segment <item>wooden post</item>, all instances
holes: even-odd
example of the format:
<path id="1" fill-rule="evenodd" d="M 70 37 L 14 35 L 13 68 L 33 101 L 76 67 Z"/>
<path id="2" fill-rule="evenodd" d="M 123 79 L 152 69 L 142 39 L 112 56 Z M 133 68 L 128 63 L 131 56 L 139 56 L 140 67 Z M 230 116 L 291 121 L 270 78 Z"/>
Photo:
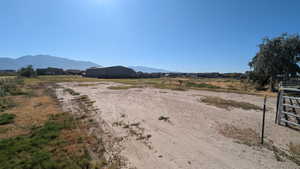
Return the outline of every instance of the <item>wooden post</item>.
<path id="1" fill-rule="evenodd" d="M 265 123 L 265 119 L 266 105 L 267 96 L 265 96 L 264 99 L 263 111 L 262 126 L 261 140 L 261 144 L 265 143 L 264 142 L 264 133 Z"/>

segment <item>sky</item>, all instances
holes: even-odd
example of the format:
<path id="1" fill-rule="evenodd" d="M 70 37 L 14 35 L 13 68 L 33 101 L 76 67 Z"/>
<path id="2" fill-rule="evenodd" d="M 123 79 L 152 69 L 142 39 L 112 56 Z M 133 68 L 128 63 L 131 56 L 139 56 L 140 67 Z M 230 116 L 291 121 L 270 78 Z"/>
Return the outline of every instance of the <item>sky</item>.
<path id="1" fill-rule="evenodd" d="M 242 72 L 249 70 L 248 63 L 258 50 L 258 44 L 262 42 L 262 38 L 278 36 L 285 32 L 292 34 L 299 33 L 300 29 L 300 0 L 294 0 L 159 0 L 0 0 L 0 57 L 11 57 L 15 58 L 26 55 L 45 54 L 79 60 L 91 61 L 104 66 L 120 65 L 129 66 L 138 65 L 165 69 L 173 71 L 186 72 Z"/>

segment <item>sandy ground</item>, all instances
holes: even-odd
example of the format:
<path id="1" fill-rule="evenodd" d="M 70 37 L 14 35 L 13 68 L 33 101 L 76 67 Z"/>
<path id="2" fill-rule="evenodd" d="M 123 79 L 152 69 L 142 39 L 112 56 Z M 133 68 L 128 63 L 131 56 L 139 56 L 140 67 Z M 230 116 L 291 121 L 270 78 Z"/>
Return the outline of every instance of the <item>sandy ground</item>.
<path id="1" fill-rule="evenodd" d="M 262 106 L 263 98 L 256 96 L 228 93 L 188 90 L 190 91 L 175 91 L 162 89 L 148 88 L 134 88 L 126 90 L 111 90 L 106 87 L 120 84 L 106 82 L 91 86 L 78 86 L 78 83 L 61 83 L 60 85 L 66 88 L 71 88 L 82 95 L 88 95 L 91 100 L 95 101 L 94 106 L 98 109 L 98 113 L 94 115 L 95 120 L 104 121 L 110 129 L 114 136 L 123 139 L 118 145 L 121 150 L 119 155 L 127 159 L 127 168 L 150 169 L 275 169 L 293 169 L 300 168 L 296 164 L 286 159 L 282 161 L 277 161 L 273 152 L 265 148 L 260 148 L 236 143 L 233 139 L 225 137 L 218 132 L 218 129 L 225 124 L 231 124 L 239 128 L 253 128 L 260 134 L 261 126 L 262 111 L 234 109 L 227 110 L 208 105 L 199 101 L 204 96 L 216 96 L 228 99 L 247 102 Z M 272 140 L 274 144 L 282 149 L 288 149 L 287 145 L 291 142 L 296 144 L 300 144 L 300 132 L 299 132 L 280 126 L 274 124 L 275 112 L 275 98 L 269 98 L 267 106 L 269 110 L 266 114 L 266 125 L 265 134 L 268 140 Z M 160 116 L 169 117 L 168 121 L 158 120 Z M 64 98 L 63 93 L 59 97 Z"/>

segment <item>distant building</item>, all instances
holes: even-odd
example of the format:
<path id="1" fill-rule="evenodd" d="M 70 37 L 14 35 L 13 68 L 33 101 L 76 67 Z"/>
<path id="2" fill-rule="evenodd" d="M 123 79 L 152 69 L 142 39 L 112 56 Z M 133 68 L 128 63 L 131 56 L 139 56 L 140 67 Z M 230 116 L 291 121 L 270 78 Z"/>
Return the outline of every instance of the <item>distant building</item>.
<path id="1" fill-rule="evenodd" d="M 15 73 L 17 71 L 15 70 L 0 70 L 0 73 Z"/>
<path id="2" fill-rule="evenodd" d="M 126 67 L 120 66 L 114 66 L 112 67 L 94 68 L 87 69 L 86 72 L 85 76 L 87 77 L 104 78 L 135 78 L 137 77 L 137 73 L 132 69 Z"/>
<path id="3" fill-rule="evenodd" d="M 65 73 L 63 69 L 48 67 L 49 68 L 41 69 L 36 69 L 37 75 L 64 75 Z"/>
<path id="4" fill-rule="evenodd" d="M 65 73 L 69 75 L 82 75 L 84 71 L 73 69 L 67 69 L 69 70 L 65 70 Z"/>
<path id="5" fill-rule="evenodd" d="M 148 73 L 140 72 L 141 71 L 137 72 L 137 78 L 158 78 L 162 77 L 163 74 L 161 73 Z"/>
<path id="6" fill-rule="evenodd" d="M 0 70 L 0 76 L 12 76 L 16 75 L 16 70 Z"/>

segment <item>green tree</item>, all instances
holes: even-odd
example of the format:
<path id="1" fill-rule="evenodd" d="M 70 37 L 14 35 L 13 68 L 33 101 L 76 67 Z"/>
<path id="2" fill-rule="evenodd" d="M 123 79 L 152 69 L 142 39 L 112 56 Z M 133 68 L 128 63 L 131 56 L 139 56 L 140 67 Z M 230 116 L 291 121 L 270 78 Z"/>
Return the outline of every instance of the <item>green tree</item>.
<path id="1" fill-rule="evenodd" d="M 36 72 L 33 68 L 32 65 L 30 65 L 24 68 L 20 68 L 22 69 L 18 70 L 18 76 L 25 77 L 35 77 L 36 76 Z"/>
<path id="2" fill-rule="evenodd" d="M 285 33 L 280 36 L 272 39 L 268 38 L 264 38 L 262 43 L 259 46 L 259 52 L 253 58 L 248 65 L 254 70 L 249 73 L 249 78 L 261 86 L 268 84 L 270 84 L 270 87 L 273 91 L 274 85 L 277 79 L 278 75 L 283 76 L 287 78 L 291 77 L 295 77 L 300 71 L 298 64 L 300 60 L 300 36 L 297 34 L 293 35 L 289 35 Z"/>

